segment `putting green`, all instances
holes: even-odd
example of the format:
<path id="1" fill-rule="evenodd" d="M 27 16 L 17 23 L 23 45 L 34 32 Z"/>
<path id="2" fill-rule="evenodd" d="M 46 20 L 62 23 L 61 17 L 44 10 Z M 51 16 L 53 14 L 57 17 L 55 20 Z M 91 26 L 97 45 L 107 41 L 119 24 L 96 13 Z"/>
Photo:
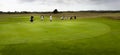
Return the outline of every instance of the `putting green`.
<path id="1" fill-rule="evenodd" d="M 110 31 L 110 28 L 106 25 L 101 23 L 89 22 L 73 22 L 67 21 L 69 22 L 38 22 L 32 23 L 26 22 L 28 23 L 22 23 L 4 24 L 0 26 L 0 44 L 11 44 L 26 43 L 31 43 L 31 42 L 33 43 L 45 41 L 47 40 L 62 41 L 74 40 L 79 39 L 90 38 L 105 34 L 106 33 Z"/>

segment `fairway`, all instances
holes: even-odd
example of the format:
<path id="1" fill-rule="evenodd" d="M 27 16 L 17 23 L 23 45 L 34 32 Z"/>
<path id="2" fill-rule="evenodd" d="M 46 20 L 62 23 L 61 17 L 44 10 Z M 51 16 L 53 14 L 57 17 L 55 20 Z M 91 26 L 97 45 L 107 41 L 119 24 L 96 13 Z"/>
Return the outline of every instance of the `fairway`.
<path id="1" fill-rule="evenodd" d="M 65 20 L 53 19 L 53 22 L 51 22 L 50 23 L 48 15 L 45 19 L 45 21 L 40 21 L 38 15 L 40 14 L 34 14 L 36 19 L 35 20 L 33 23 L 29 22 L 29 15 L 8 15 L 4 16 L 5 15 L 0 15 L 1 16 L 2 16 L 0 19 L 0 55 L 119 55 L 120 53 L 120 42 L 120 20 L 115 20 L 104 18 L 105 17 L 89 18 L 88 18 L 85 19 L 77 17 L 79 18 L 76 20 Z M 56 17 L 54 18 L 58 18 L 60 17 Z"/>

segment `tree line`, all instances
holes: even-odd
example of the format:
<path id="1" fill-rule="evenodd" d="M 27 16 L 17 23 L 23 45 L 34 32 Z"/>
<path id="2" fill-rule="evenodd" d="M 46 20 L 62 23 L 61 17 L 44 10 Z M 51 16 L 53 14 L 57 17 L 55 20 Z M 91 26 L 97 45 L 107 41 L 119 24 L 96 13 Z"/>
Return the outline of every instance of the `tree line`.
<path id="1" fill-rule="evenodd" d="M 0 11 L 0 14 L 47 14 L 51 13 L 55 14 L 62 13 L 77 13 L 75 12 L 80 13 L 120 13 L 120 10 L 98 10 L 100 11 L 94 10 L 82 11 L 59 11 L 56 9 L 51 12 L 36 12 L 24 11 L 18 12 L 20 11 L 13 11 L 15 12 L 7 11 L 9 12 Z"/>

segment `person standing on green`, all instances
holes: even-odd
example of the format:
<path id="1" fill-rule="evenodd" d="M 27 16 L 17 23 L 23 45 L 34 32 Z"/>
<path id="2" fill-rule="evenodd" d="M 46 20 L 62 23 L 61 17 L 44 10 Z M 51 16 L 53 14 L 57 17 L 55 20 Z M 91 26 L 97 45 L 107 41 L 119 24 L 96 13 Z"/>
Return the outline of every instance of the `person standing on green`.
<path id="1" fill-rule="evenodd" d="M 52 15 L 50 15 L 50 22 L 52 22 Z"/>
<path id="2" fill-rule="evenodd" d="M 41 21 L 45 20 L 44 19 L 44 16 L 42 14 L 41 16 Z"/>
<path id="3" fill-rule="evenodd" d="M 33 22 L 34 20 L 34 16 L 31 16 L 30 18 L 30 22 Z"/>

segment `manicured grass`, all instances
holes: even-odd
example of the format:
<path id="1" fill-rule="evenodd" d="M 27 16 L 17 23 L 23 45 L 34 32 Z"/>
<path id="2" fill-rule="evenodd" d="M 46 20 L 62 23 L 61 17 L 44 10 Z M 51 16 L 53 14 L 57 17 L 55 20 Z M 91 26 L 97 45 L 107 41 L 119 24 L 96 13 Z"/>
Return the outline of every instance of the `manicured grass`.
<path id="1" fill-rule="evenodd" d="M 35 18 L 35 22 L 31 23 L 29 21 L 29 16 L 33 14 L 26 15 L 26 14 L 24 15 L 0 15 L 1 16 L 0 21 L 0 55 L 119 55 L 120 53 L 120 42 L 120 20 L 115 20 L 98 17 L 98 18 L 79 19 L 79 18 L 76 20 L 60 20 L 56 17 L 58 19 L 54 19 L 53 22 L 49 22 L 49 16 L 45 17 L 45 21 L 44 22 L 40 21 L 39 14 L 34 14 L 36 19 Z"/>

